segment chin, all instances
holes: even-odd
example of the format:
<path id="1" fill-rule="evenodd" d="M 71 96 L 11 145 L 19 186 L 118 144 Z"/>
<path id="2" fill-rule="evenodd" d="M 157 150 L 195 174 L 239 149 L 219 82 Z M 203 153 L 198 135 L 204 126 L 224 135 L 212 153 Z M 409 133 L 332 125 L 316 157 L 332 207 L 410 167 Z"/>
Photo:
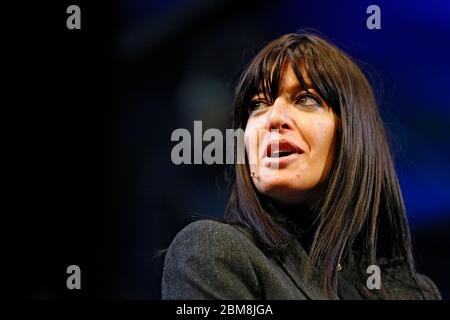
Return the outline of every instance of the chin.
<path id="1" fill-rule="evenodd" d="M 300 179 L 293 179 L 291 175 L 284 177 L 277 176 L 261 178 L 255 185 L 259 192 L 272 199 L 284 204 L 297 204 L 310 198 L 312 195 L 317 193 L 318 181 L 297 181 Z"/>
<path id="2" fill-rule="evenodd" d="M 302 188 L 297 186 L 295 187 L 291 185 L 284 183 L 276 183 L 270 182 L 272 183 L 259 183 L 257 186 L 258 191 L 270 198 L 282 203 L 287 204 L 293 204 L 301 202 L 305 197 L 308 192 L 307 190 L 303 190 Z"/>

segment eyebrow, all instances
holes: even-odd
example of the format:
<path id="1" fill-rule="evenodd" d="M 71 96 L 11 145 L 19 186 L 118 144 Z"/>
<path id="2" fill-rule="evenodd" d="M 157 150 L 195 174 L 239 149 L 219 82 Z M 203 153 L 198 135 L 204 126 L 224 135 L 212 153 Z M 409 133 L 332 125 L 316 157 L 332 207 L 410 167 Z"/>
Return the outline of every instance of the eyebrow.
<path id="1" fill-rule="evenodd" d="M 311 85 L 313 84 L 308 83 L 307 86 L 308 84 L 307 88 L 302 87 L 300 84 L 298 84 L 288 87 L 287 90 L 289 92 L 295 92 L 299 91 L 300 92 L 304 91 L 308 91 L 312 90 L 318 94 L 320 93 Z M 260 96 L 264 94 L 262 90 L 258 90 L 258 92 L 253 96 L 251 100 L 262 97 Z"/>
<path id="2" fill-rule="evenodd" d="M 305 88 L 300 85 L 302 84 L 298 84 L 288 87 L 288 90 L 286 91 L 299 91 L 304 90 L 308 91 L 309 90 L 313 90 L 317 91 L 313 86 L 311 83 L 306 83 L 307 87 Z"/>

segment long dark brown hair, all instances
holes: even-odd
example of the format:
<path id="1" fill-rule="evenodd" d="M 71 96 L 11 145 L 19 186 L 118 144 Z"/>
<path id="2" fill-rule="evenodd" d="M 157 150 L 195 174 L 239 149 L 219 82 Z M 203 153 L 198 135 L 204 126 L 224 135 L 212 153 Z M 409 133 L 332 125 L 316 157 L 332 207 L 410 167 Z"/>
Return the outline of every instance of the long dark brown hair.
<path id="1" fill-rule="evenodd" d="M 402 261 L 412 282 L 417 285 L 406 213 L 386 134 L 370 84 L 357 64 L 345 53 L 318 35 L 307 32 L 284 35 L 266 45 L 254 58 L 241 75 L 235 93 L 233 127 L 245 129 L 247 123 L 251 98 L 261 92 L 273 101 L 277 97 L 279 82 L 283 64 L 287 59 L 292 66 L 300 83 L 306 88 L 300 69 L 300 64 L 304 67 L 315 88 L 340 119 L 336 134 L 334 163 L 325 185 L 322 199 L 315 204 L 315 228 L 309 253 L 308 270 L 318 270 L 324 290 L 329 294 L 337 293 L 337 265 L 344 262 L 351 256 L 361 265 L 379 264 L 383 259 Z M 260 246 L 270 254 L 281 254 L 296 237 L 270 201 L 256 189 L 250 176 L 248 163 L 235 165 L 231 192 L 224 218 L 226 222 L 245 226 L 252 231 Z M 367 298 L 379 298 L 380 294 L 365 290 L 365 280 L 360 289 Z"/>

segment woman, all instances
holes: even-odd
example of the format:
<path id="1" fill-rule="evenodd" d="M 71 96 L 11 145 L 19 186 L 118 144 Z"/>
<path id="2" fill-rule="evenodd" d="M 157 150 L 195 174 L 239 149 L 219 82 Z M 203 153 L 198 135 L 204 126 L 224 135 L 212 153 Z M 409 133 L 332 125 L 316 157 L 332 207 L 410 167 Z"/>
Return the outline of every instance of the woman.
<path id="1" fill-rule="evenodd" d="M 260 51 L 243 73 L 237 86 L 235 99 L 234 128 L 245 129 L 246 163 L 236 164 L 232 190 L 223 221 L 198 221 L 186 227 L 176 236 L 167 253 L 162 284 L 162 298 L 167 299 L 440 299 L 439 291 L 430 279 L 415 272 L 405 208 L 384 129 L 370 85 L 361 71 L 349 56 L 317 35 L 302 33 L 285 35 L 273 41 Z"/>

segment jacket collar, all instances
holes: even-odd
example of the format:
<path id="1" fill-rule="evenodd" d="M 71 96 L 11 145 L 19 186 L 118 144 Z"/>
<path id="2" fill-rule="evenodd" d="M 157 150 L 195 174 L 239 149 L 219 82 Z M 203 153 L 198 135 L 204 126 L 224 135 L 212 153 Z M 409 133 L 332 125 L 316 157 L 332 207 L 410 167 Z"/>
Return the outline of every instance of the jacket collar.
<path id="1" fill-rule="evenodd" d="M 320 278 L 317 274 L 307 279 L 304 273 L 308 259 L 308 255 L 299 241 L 293 241 L 286 253 L 279 257 L 275 258 L 275 261 L 279 264 L 282 269 L 307 299 L 314 300 L 338 300 L 338 296 L 327 297 L 320 283 Z M 245 234 L 249 239 L 254 239 L 251 233 L 246 227 L 234 225 L 235 227 Z"/>
<path id="2" fill-rule="evenodd" d="M 298 241 L 294 241 L 286 254 L 281 257 L 276 259 L 282 268 L 300 291 L 304 294 L 307 299 L 318 300 L 328 300 L 330 299 L 335 300 L 339 298 L 337 296 L 327 297 L 324 292 L 320 283 L 320 277 L 314 274 L 311 278 L 306 278 L 304 272 L 305 271 L 308 257 L 307 253 Z"/>

